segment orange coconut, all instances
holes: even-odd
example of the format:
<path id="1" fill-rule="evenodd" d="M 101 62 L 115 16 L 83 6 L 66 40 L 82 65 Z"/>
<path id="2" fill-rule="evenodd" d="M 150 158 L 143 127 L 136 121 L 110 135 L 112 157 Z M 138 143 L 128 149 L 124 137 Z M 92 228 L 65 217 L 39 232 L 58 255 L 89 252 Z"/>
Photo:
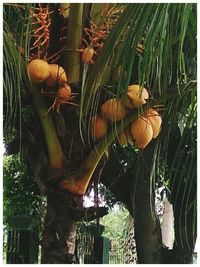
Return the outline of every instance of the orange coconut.
<path id="1" fill-rule="evenodd" d="M 64 85 L 67 81 L 67 77 L 64 69 L 60 66 L 56 64 L 49 64 L 49 74 L 50 74 L 47 80 L 46 79 L 46 84 L 50 87 L 52 87 L 56 85 Z"/>
<path id="2" fill-rule="evenodd" d="M 150 98 L 149 97 L 148 91 L 143 87 L 139 85 L 131 85 L 128 87 L 127 96 L 128 96 L 126 102 L 126 106 L 129 110 L 130 109 L 136 108 L 146 103 L 146 99 Z"/>
<path id="3" fill-rule="evenodd" d="M 122 102 L 122 99 L 117 99 L 113 98 L 108 100 L 101 106 L 101 113 L 102 117 L 103 117 L 108 120 L 113 121 L 118 121 L 122 119 L 126 116 L 128 112 L 125 108 Z"/>
<path id="4" fill-rule="evenodd" d="M 104 136 L 107 131 L 107 124 L 106 122 L 101 116 L 97 115 L 98 116 L 94 116 L 91 120 L 91 135 L 93 140 L 96 141 L 100 139 Z"/>
<path id="5" fill-rule="evenodd" d="M 46 61 L 39 59 L 34 59 L 28 64 L 27 68 L 30 78 L 32 82 L 38 84 L 44 82 L 49 76 L 49 65 Z"/>
<path id="6" fill-rule="evenodd" d="M 146 147 L 152 139 L 153 137 L 153 130 L 152 126 L 150 122 L 147 118 L 143 117 L 139 117 L 139 118 L 135 120 L 132 122 L 130 130 L 132 138 L 135 140 L 135 143 L 138 148 L 142 148 L 142 149 Z"/>
<path id="7" fill-rule="evenodd" d="M 153 138 L 155 138 L 159 135 L 161 127 L 162 121 L 162 119 L 157 111 L 153 109 L 149 109 L 145 114 L 145 117 L 147 117 L 151 124 L 153 129 Z"/>
<path id="8" fill-rule="evenodd" d="M 130 130 L 131 129 L 127 128 L 117 137 L 117 139 L 119 143 L 119 144 L 124 145 L 128 144 L 133 143 L 133 140 L 131 135 Z"/>

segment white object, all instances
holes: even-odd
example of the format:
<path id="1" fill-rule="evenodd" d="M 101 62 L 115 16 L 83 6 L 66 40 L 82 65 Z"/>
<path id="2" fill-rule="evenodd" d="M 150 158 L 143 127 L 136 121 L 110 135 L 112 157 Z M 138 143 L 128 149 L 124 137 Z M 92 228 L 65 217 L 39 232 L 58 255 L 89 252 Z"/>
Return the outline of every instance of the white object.
<path id="1" fill-rule="evenodd" d="M 162 239 L 163 245 L 165 246 L 169 249 L 173 249 L 174 239 L 175 238 L 174 231 L 174 218 L 173 207 L 171 203 L 166 199 L 165 201 L 164 199 L 164 213 L 162 217 L 162 223 L 161 227 Z"/>

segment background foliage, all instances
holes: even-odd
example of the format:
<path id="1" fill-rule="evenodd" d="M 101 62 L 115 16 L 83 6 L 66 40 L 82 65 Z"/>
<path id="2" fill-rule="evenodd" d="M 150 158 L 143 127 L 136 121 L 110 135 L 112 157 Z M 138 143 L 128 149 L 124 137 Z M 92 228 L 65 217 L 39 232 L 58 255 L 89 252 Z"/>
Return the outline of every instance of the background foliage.
<path id="1" fill-rule="evenodd" d="M 5 223 L 7 218 L 11 215 L 28 215 L 32 217 L 41 221 L 44 216 L 44 198 L 41 196 L 36 183 L 35 182 L 31 170 L 27 166 L 23 158 L 18 155 L 12 155 L 10 156 L 4 156 L 3 168 L 4 180 L 4 188 L 3 186 L 4 192 L 4 217 Z"/>

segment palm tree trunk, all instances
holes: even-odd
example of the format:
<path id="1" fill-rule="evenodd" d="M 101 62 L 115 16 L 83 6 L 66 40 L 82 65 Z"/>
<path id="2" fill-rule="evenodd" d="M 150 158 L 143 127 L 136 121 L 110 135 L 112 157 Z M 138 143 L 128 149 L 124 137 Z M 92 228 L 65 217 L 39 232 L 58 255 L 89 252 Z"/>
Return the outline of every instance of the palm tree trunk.
<path id="1" fill-rule="evenodd" d="M 137 250 L 138 260 L 140 264 L 152 264 L 156 263 L 156 264 L 160 263 L 162 243 L 160 225 L 157 217 L 155 213 L 153 195 L 151 188 L 151 180 L 150 169 L 152 157 L 152 153 L 151 149 L 146 150 L 148 151 L 143 152 L 140 158 L 140 172 L 138 176 L 138 181 L 136 185 L 135 194 L 135 230 L 136 246 Z"/>
<path id="2" fill-rule="evenodd" d="M 70 264 L 74 263 L 74 258 L 76 235 L 76 223 L 73 214 L 72 209 L 77 207 L 77 200 L 78 200 L 76 196 L 66 191 L 56 190 L 50 189 L 47 195 L 47 211 L 44 224 L 44 230 L 42 246 L 42 258 L 41 263 L 50 264 Z M 80 203 L 80 196 L 79 201 Z"/>

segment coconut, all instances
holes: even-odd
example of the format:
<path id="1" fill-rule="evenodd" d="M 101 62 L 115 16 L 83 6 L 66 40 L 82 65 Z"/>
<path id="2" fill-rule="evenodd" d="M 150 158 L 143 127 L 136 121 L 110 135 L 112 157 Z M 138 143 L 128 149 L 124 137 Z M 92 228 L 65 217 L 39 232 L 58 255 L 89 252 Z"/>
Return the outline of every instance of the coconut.
<path id="1" fill-rule="evenodd" d="M 107 131 L 107 124 L 106 122 L 101 116 L 97 115 L 98 116 L 94 116 L 91 120 L 91 135 L 93 140 L 96 141 L 100 139 L 104 136 Z"/>
<path id="2" fill-rule="evenodd" d="M 60 66 L 56 64 L 49 64 L 49 74 L 50 74 L 47 80 L 46 79 L 46 84 L 50 87 L 52 87 L 56 85 L 64 85 L 67 81 L 67 77 L 65 72 L 63 68 Z"/>
<path id="3" fill-rule="evenodd" d="M 34 59 L 28 64 L 27 68 L 30 78 L 33 83 L 39 84 L 45 81 L 49 76 L 49 65 L 46 61 L 39 59 Z"/>
<path id="4" fill-rule="evenodd" d="M 146 103 L 146 99 L 150 98 L 149 97 L 149 95 L 146 89 L 143 87 L 139 85 L 130 85 L 128 88 L 127 97 L 128 95 L 126 102 L 126 106 L 128 109 L 132 109 L 140 106 Z"/>
<path id="5" fill-rule="evenodd" d="M 147 117 L 151 124 L 153 129 L 153 138 L 155 138 L 159 135 L 161 127 L 162 121 L 162 119 L 157 111 L 153 109 L 149 109 L 145 114 L 145 117 Z"/>
<path id="6" fill-rule="evenodd" d="M 142 148 L 142 149 L 146 147 L 152 139 L 153 135 L 153 130 L 152 126 L 150 122 L 147 118 L 144 117 L 140 117 L 132 122 L 130 130 L 132 138 L 135 140 L 135 144 L 136 144 L 138 148 Z"/>
<path id="7" fill-rule="evenodd" d="M 129 128 L 126 128 L 117 138 L 117 139 L 119 143 L 119 144 L 124 145 L 129 144 L 133 142 L 132 136 L 131 136 Z"/>
<path id="8" fill-rule="evenodd" d="M 118 99 L 113 98 L 106 101 L 101 107 L 101 113 L 102 117 L 103 117 L 108 120 L 113 121 L 118 121 L 122 119 L 126 116 L 128 112 L 124 106 L 121 99 L 116 100 Z"/>

